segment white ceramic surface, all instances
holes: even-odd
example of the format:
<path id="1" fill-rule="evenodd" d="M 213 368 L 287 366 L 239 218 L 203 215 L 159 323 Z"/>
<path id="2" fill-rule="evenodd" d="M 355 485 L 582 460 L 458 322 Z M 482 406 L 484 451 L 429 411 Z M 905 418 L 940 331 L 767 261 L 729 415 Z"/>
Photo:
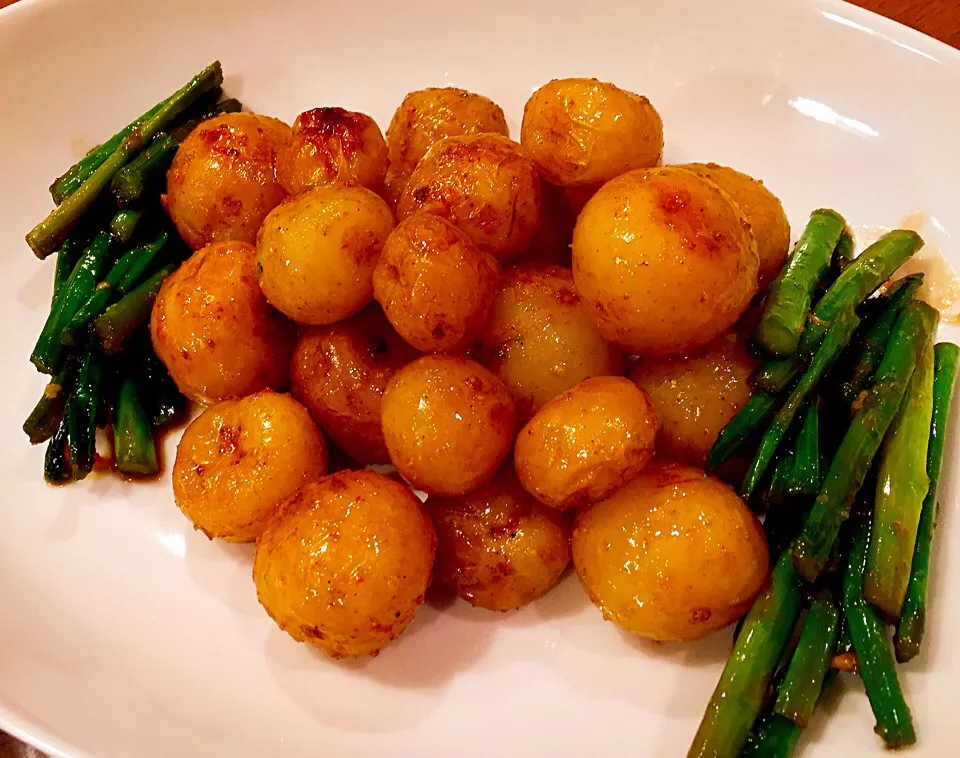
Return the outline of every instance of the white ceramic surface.
<path id="1" fill-rule="evenodd" d="M 761 177 L 781 197 L 796 229 L 813 207 L 836 206 L 856 225 L 892 226 L 917 210 L 925 214 L 924 235 L 957 262 L 960 242 L 960 53 L 898 25 L 834 0 L 674 0 L 662 2 L 484 0 L 480 2 L 331 2 L 172 0 L 26 0 L 0 13 L 0 317 L 3 360 L 0 447 L 0 725 L 58 755 L 129 756 L 575 756 L 683 756 L 729 649 L 729 631 L 694 645 L 660 647 L 629 638 L 601 620 L 571 576 L 539 602 L 513 615 L 492 615 L 458 602 L 446 608 L 424 608 L 400 641 L 374 660 L 337 665 L 284 636 L 260 610 L 250 578 L 250 548 L 211 543 L 190 528 L 172 502 L 168 483 L 129 485 L 107 477 L 56 490 L 41 480 L 42 448 L 30 449 L 19 427 L 44 382 L 26 360 L 47 308 L 53 264 L 36 262 L 21 237 L 49 209 L 48 183 L 79 155 L 216 57 L 224 63 L 228 90 L 254 109 L 289 120 L 308 107 L 329 104 L 370 112 L 383 127 L 406 91 L 429 85 L 455 85 L 484 93 L 504 106 L 516 137 L 523 103 L 533 89 L 552 77 L 594 75 L 648 95 L 664 117 L 667 161 L 716 160 Z M 942 494 L 943 514 L 935 557 L 930 635 L 923 656 L 903 672 L 920 737 L 917 755 L 955 755 L 955 697 L 960 681 L 960 607 L 960 547 L 955 461 L 960 435 L 951 434 Z M 805 756 L 881 755 L 866 699 L 859 688 L 829 698 L 829 719 L 818 714 Z"/>

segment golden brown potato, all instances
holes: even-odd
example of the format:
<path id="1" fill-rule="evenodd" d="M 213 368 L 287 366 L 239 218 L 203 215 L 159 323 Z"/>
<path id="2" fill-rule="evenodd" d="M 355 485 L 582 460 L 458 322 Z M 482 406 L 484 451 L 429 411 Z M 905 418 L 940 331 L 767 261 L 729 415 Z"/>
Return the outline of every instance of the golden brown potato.
<path id="1" fill-rule="evenodd" d="M 388 237 L 374 272 L 373 282 L 375 296 L 395 329 L 410 344 L 425 353 L 459 352 L 471 345 L 485 326 L 499 278 L 499 265 L 493 256 L 478 249 L 466 234 L 436 215 L 423 213 L 412 216 L 401 222 Z"/>
<path id="2" fill-rule="evenodd" d="M 279 151 L 277 159 L 277 178 L 286 191 L 292 194 L 298 194 L 312 187 L 337 183 L 362 186 L 376 191 L 383 184 L 387 165 L 387 148 L 382 133 L 373 119 L 365 114 L 336 107 L 313 108 L 300 114 L 294 122 L 291 140 Z"/>
<path id="3" fill-rule="evenodd" d="M 554 80 L 536 90 L 525 105 L 521 130 L 521 142 L 533 158 L 542 174 L 551 183 L 566 187 L 597 186 L 630 170 L 657 166 L 663 153 L 662 119 L 647 98 L 595 79 L 571 78 Z"/>
<path id="4" fill-rule="evenodd" d="M 703 164 L 694 163 L 680 165 L 715 183 L 723 190 L 727 192 L 738 206 L 749 224 L 756 243 L 759 260 L 759 271 L 758 276 L 760 288 L 764 289 L 779 273 L 786 261 L 789 253 L 790 231 L 789 221 L 779 200 L 762 182 L 731 168 L 712 163 Z"/>
<path id="5" fill-rule="evenodd" d="M 437 533 L 436 579 L 448 585 L 463 599 L 475 606 L 491 610 L 506 611 L 521 607 L 544 593 L 556 583 L 570 559 L 570 524 L 565 516 L 540 504 L 521 487 L 511 467 L 507 465 L 490 481 L 468 494 L 455 498 L 430 497 L 427 506 Z"/>
<path id="6" fill-rule="evenodd" d="M 267 216 L 258 236 L 257 259 L 260 269 L 260 285 L 271 304 L 294 320 L 304 324 L 322 325 L 333 323 L 356 313 L 373 300 L 372 276 L 384 242 L 393 227 L 393 217 L 386 203 L 366 187 L 320 186 L 290 199 L 279 206 Z"/>
<path id="7" fill-rule="evenodd" d="M 562 267 L 536 264 L 519 264 L 504 272 L 481 343 L 479 359 L 502 380 L 517 400 L 519 418 L 525 421 L 549 400 L 591 376 L 623 373 L 622 355 L 602 338 L 594 325 L 591 314 L 577 295 L 570 270 Z"/>
<path id="8" fill-rule="evenodd" d="M 277 119 L 241 112 L 221 115 L 203 122 L 181 143 L 167 175 L 167 191 L 162 200 L 181 236 L 193 250 L 197 250 L 213 242 L 239 241 L 253 243 L 264 217 L 287 196 L 276 177 L 277 152 L 290 140 L 290 127 Z"/>
<path id="9" fill-rule="evenodd" d="M 303 329 L 295 347 L 291 370 L 291 393 L 307 407 L 316 422 L 345 453 L 362 464 L 389 463 L 389 457 L 384 440 L 380 421 L 382 396 L 389 381 L 398 370 L 417 357 L 416 351 L 397 335 L 375 302 L 350 319 L 328 326 Z"/>
<path id="10" fill-rule="evenodd" d="M 544 405 L 521 431 L 516 442 L 514 457 L 517 474 L 524 488 L 545 504 L 558 509 L 577 507 L 604 498 L 636 477 L 653 457 L 658 419 L 647 395 L 624 377 L 590 377 Z"/>
<path id="11" fill-rule="evenodd" d="M 288 384 L 290 358 L 295 335 L 293 325 L 270 307 L 258 286 L 254 247 L 242 242 L 214 243 L 195 253 L 164 281 L 153 307 L 150 328 L 154 348 L 182 392 L 193 399 L 207 401 L 241 397 L 265 388 L 282 389 Z"/>
<path id="12" fill-rule="evenodd" d="M 592 197 L 578 217 L 573 243 L 573 274 L 578 292 L 590 306 L 602 335 L 628 350 L 644 356 L 683 354 L 705 344 L 727 330 L 745 311 L 757 289 L 758 258 L 755 244 L 745 219 L 729 196 L 713 183 L 683 169 L 668 167 L 630 172 L 607 183 Z"/>
<path id="13" fill-rule="evenodd" d="M 332 657 L 375 655 L 407 627 L 421 604 L 431 576 L 436 540 L 431 522 L 419 501 L 406 486 L 385 476 L 366 471 L 337 473 L 308 484 L 276 513 L 257 542 L 254 560 L 253 575 L 259 601 L 280 627 L 298 641 L 312 643 Z"/>
<path id="14" fill-rule="evenodd" d="M 629 484 L 605 500 L 579 511 L 574 524 L 572 543 L 573 561 L 583 586 L 606 619 L 631 632 L 660 641 L 694 640 L 721 628 L 746 613 L 769 574 L 769 556 L 761 524 L 730 487 L 694 468 L 658 459 Z"/>
<path id="15" fill-rule="evenodd" d="M 500 135 L 481 134 L 459 137 L 448 137 L 431 146 L 410 177 L 398 201 L 397 212 L 401 219 L 419 212 L 429 212 L 446 218 L 466 233 L 478 247 L 502 260 L 520 253 L 532 240 L 540 223 L 541 189 L 536 166 L 520 145 Z"/>
<path id="16" fill-rule="evenodd" d="M 392 463 L 408 482 L 428 493 L 450 496 L 464 494 L 488 480 L 497 470 L 509 452 L 516 430 L 516 414 L 513 400 L 500 380 L 476 362 L 460 356 L 427 356 L 414 361 L 396 373 L 384 393 L 382 405 L 383 432 Z"/>
<path id="17" fill-rule="evenodd" d="M 327 451 L 325 441 L 304 407 L 288 396 L 270 391 L 263 391 L 239 400 L 223 401 L 212 406 L 189 424 L 178 446 L 173 472 L 173 490 L 176 503 L 195 527 L 210 538 L 221 538 L 233 542 L 251 542 L 260 535 L 277 506 L 293 495 L 301 485 L 325 474 L 327 470 Z"/>
<path id="18" fill-rule="evenodd" d="M 389 154 L 388 182 L 395 196 L 399 196 L 407 179 L 432 144 L 446 137 L 486 133 L 494 133 L 509 137 L 509 129 L 502 109 L 488 98 L 460 89 L 449 87 L 445 88 L 429 88 L 412 92 L 406 95 L 391 120 L 386 137 Z"/>
<path id="19" fill-rule="evenodd" d="M 720 431 L 751 396 L 750 377 L 758 363 L 747 353 L 744 338 L 731 332 L 718 338 L 702 353 L 686 356 L 639 360 L 631 369 L 630 378 L 648 394 L 661 422 L 656 444 L 658 454 L 679 461 L 702 467 L 709 451 Z"/>

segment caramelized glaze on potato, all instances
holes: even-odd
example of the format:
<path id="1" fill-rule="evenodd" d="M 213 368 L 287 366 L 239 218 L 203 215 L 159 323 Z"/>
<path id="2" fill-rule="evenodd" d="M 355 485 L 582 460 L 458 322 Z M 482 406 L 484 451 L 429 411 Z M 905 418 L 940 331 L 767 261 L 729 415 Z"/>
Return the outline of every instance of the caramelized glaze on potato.
<path id="1" fill-rule="evenodd" d="M 509 452 L 516 430 L 516 414 L 513 400 L 499 379 L 476 362 L 460 356 L 427 356 L 410 363 L 395 374 L 384 394 L 382 405 L 383 432 L 392 462 L 408 482 L 428 493 L 450 496 L 467 493 L 487 480 L 497 471 Z"/>
<path id="2" fill-rule="evenodd" d="M 604 498 L 636 477 L 653 457 L 658 418 L 646 394 L 624 377 L 595 377 L 585 380 L 544 405 L 521 431 L 517 439 L 514 454 L 516 470 L 523 487 L 541 502 L 554 508 L 563 509 L 580 506 Z"/>
<path id="3" fill-rule="evenodd" d="M 694 468 L 658 459 L 630 483 L 607 499 L 579 511 L 574 524 L 572 541 L 573 561 L 583 586 L 606 619 L 631 632 L 660 641 L 695 640 L 734 621 L 748 610 L 769 574 L 768 550 L 760 523 L 730 487 Z"/>
<path id="4" fill-rule="evenodd" d="M 511 468 L 508 464 L 490 481 L 468 494 L 453 498 L 430 497 L 427 506 L 437 533 L 436 579 L 453 588 L 458 595 L 472 605 L 490 610 L 505 611 L 521 607 L 544 593 L 556 583 L 570 560 L 570 524 L 565 516 L 540 504 L 520 486 Z"/>
<path id="5" fill-rule="evenodd" d="M 304 407 L 286 395 L 263 391 L 239 400 L 224 401 L 213 405 L 188 425 L 178 446 L 173 471 L 173 490 L 176 503 L 195 527 L 210 538 L 221 538 L 234 542 L 251 542 L 260 535 L 277 506 L 293 495 L 303 483 L 319 478 L 327 471 L 327 451 L 325 441 Z"/>
<path id="6" fill-rule="evenodd" d="M 536 90 L 525 105 L 521 130 L 521 142 L 533 158 L 544 177 L 553 184 L 569 187 L 596 186 L 630 170 L 655 166 L 659 163 L 663 150 L 662 120 L 647 98 L 594 79 L 572 78 L 553 80 Z"/>
<path id="7" fill-rule="evenodd" d="M 291 139 L 279 152 L 277 159 L 277 179 L 289 194 L 298 194 L 312 187 L 336 183 L 361 186 L 376 190 L 382 186 L 387 166 L 387 148 L 382 133 L 373 119 L 365 114 L 336 107 L 313 108 L 300 114 L 294 122 Z"/>
<path id="8" fill-rule="evenodd" d="M 629 172 L 607 183 L 592 197 L 578 217 L 573 239 L 573 273 L 577 290 L 591 308 L 599 331 L 609 340 L 642 356 L 679 355 L 709 343 L 736 322 L 757 290 L 758 255 L 746 220 L 728 195 L 711 182 L 683 169 L 667 167 Z"/>
<path id="9" fill-rule="evenodd" d="M 254 247 L 241 241 L 213 244 L 195 253 L 164 281 L 153 307 L 150 328 L 154 348 L 182 392 L 193 399 L 207 401 L 240 397 L 265 388 L 284 389 L 289 378 L 289 362 L 294 340 L 294 326 L 270 307 L 258 286 Z"/>
<path id="10" fill-rule="evenodd" d="M 197 250 L 213 242 L 239 241 L 253 243 L 263 219 L 287 195 L 276 177 L 277 152 L 290 140 L 290 127 L 275 118 L 240 112 L 214 117 L 200 124 L 181 143 L 167 175 L 167 189 L 163 202 L 181 236 L 193 250 Z"/>
<path id="11" fill-rule="evenodd" d="M 541 190 L 536 166 L 519 144 L 497 134 L 481 134 L 459 137 L 449 137 L 433 144 L 411 175 L 398 201 L 397 212 L 401 219 L 419 212 L 429 212 L 446 218 L 466 233 L 478 247 L 502 260 L 522 252 L 534 237 L 540 222 Z"/>
<path id="12" fill-rule="evenodd" d="M 257 542 L 253 571 L 258 598 L 269 615 L 294 639 L 314 645 L 332 657 L 375 655 L 407 627 L 422 602 L 431 576 L 436 540 L 432 524 L 419 501 L 407 487 L 388 477 L 367 471 L 337 473 L 304 486 L 299 494 L 278 510 Z"/>
<path id="13" fill-rule="evenodd" d="M 295 348 L 291 369 L 291 393 L 307 407 L 320 428 L 349 456 L 362 464 L 390 463 L 381 426 L 381 404 L 384 391 L 391 378 L 402 367 L 417 357 L 417 353 L 395 332 L 378 306 L 372 304 L 350 319 L 327 326 L 306 328 L 301 332 Z"/>
<path id="14" fill-rule="evenodd" d="M 495 257 L 478 249 L 466 234 L 439 216 L 423 213 L 409 217 L 400 223 L 388 237 L 374 272 L 373 282 L 375 296 L 395 329 L 410 344 L 425 353 L 458 352 L 472 345 L 486 323 L 498 281 L 500 268 Z"/>

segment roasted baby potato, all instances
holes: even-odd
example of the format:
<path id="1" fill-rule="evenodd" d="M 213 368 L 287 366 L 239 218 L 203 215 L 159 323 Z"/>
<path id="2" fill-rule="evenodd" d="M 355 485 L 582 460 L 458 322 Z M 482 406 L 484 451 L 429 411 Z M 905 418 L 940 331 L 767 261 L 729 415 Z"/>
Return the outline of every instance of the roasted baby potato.
<path id="1" fill-rule="evenodd" d="M 321 325 L 333 323 L 356 313 L 373 300 L 372 276 L 384 242 L 393 227 L 393 217 L 386 203 L 373 192 L 363 187 L 321 186 L 291 198 L 279 206 L 265 218 L 257 240 L 257 259 L 260 269 L 260 285 L 267 299 L 279 310 L 299 323 Z"/>
<path id="2" fill-rule="evenodd" d="M 214 243 L 195 253 L 164 281 L 153 307 L 149 328 L 154 348 L 182 392 L 195 400 L 210 401 L 241 397 L 265 388 L 284 389 L 289 379 L 289 363 L 295 337 L 293 325 L 270 307 L 258 286 L 254 247 L 242 242 Z"/>
<path id="3" fill-rule="evenodd" d="M 458 352 L 472 345 L 486 324 L 499 276 L 500 267 L 493 256 L 478 249 L 467 235 L 449 222 L 435 215 L 422 213 L 410 217 L 400 223 L 388 237 L 374 272 L 373 282 L 375 297 L 398 333 L 410 344 L 425 353 Z"/>
<path id="4" fill-rule="evenodd" d="M 751 396 L 750 378 L 758 362 L 747 353 L 744 336 L 731 332 L 718 338 L 702 352 L 688 356 L 641 359 L 631 369 L 630 378 L 648 394 L 661 422 L 656 444 L 658 454 L 674 460 L 702 467 L 709 451 L 720 431 Z"/>
<path id="5" fill-rule="evenodd" d="M 729 194 L 740 209 L 749 224 L 756 242 L 759 261 L 758 277 L 760 288 L 764 289 L 779 273 L 789 254 L 790 232 L 789 222 L 780 201 L 762 182 L 731 168 L 713 163 L 693 163 L 679 166 L 688 169 L 713 182 Z"/>
<path id="6" fill-rule="evenodd" d="M 436 580 L 449 586 L 462 598 L 474 606 L 497 611 L 505 611 L 519 608 L 544 593 L 555 584 L 569 562 L 570 552 L 570 524 L 565 516 L 540 504 L 522 488 L 508 464 L 491 480 L 472 492 L 455 498 L 430 497 L 427 506 L 437 532 Z"/>
<path id="7" fill-rule="evenodd" d="M 516 431 L 516 413 L 512 397 L 499 379 L 475 361 L 459 356 L 427 356 L 410 363 L 395 374 L 383 395 L 381 424 L 392 463 L 408 482 L 428 493 L 449 496 L 464 494 L 479 486 L 495 473 L 509 452 Z"/>
<path id="8" fill-rule="evenodd" d="M 412 92 L 406 95 L 391 120 L 386 134 L 389 162 L 387 182 L 395 196 L 399 196 L 407 179 L 431 145 L 445 137 L 487 133 L 509 136 L 509 129 L 502 109 L 488 98 L 460 89 L 447 87 L 443 88 L 429 88 Z"/>
<path id="9" fill-rule="evenodd" d="M 657 460 L 635 479 L 613 495 L 578 512 L 574 524 L 572 542 L 573 561 L 584 588 L 606 618 L 629 632 L 660 641 L 695 640 L 736 620 L 748 610 L 769 574 L 769 555 L 763 531 L 756 517 L 727 485 L 697 469 L 665 460 Z"/>
<path id="10" fill-rule="evenodd" d="M 540 222 L 541 192 L 539 176 L 535 165 L 520 145 L 503 136 L 491 133 L 457 137 L 447 137 L 431 146 L 410 177 L 398 201 L 397 212 L 401 219 L 419 212 L 429 212 L 446 218 L 467 234 L 477 246 L 502 260 L 522 252 L 534 237 Z"/>
<path id="11" fill-rule="evenodd" d="M 549 400 L 591 376 L 622 373 L 623 361 L 621 353 L 602 338 L 593 322 L 592 315 L 576 292 L 571 271 L 564 267 L 523 263 L 505 270 L 482 338 L 479 359 L 501 379 L 517 400 L 519 418 L 525 421 Z"/>
<path id="12" fill-rule="evenodd" d="M 658 419 L 647 395 L 624 377 L 591 377 L 545 404 L 521 431 L 517 439 L 514 454 L 515 467 L 521 484 L 542 503 L 557 509 L 576 507 L 604 498 L 636 477 L 653 457 Z"/>
<path id="13" fill-rule="evenodd" d="M 662 119 L 647 98 L 594 79 L 572 78 L 553 80 L 536 90 L 525 105 L 521 130 L 521 142 L 535 161 L 540 171 L 549 182 L 566 187 L 597 186 L 630 170 L 657 166 L 663 153 Z"/>
<path id="14" fill-rule="evenodd" d="M 325 474 L 327 470 L 327 450 L 325 441 L 305 408 L 288 396 L 267 390 L 238 400 L 223 401 L 210 407 L 188 425 L 178 446 L 173 471 L 173 490 L 176 503 L 195 527 L 210 538 L 221 538 L 233 542 L 251 542 L 259 536 L 278 505 L 293 495 L 301 485 Z"/>
<path id="15" fill-rule="evenodd" d="M 336 183 L 362 186 L 376 191 L 383 184 L 387 165 L 387 148 L 382 133 L 373 119 L 365 114 L 334 107 L 313 108 L 300 114 L 294 122 L 291 140 L 279 151 L 277 159 L 277 179 L 289 194 L 298 194 L 312 187 Z"/>
<path id="16" fill-rule="evenodd" d="M 298 641 L 311 643 L 332 657 L 375 655 L 404 630 L 416 613 L 431 578 L 436 540 L 432 524 L 418 499 L 406 486 L 388 477 L 367 471 L 344 471 L 305 485 L 298 494 L 277 511 L 256 543 L 253 572 L 259 602 L 280 627 Z"/>
<path id="17" fill-rule="evenodd" d="M 276 176 L 277 152 L 290 141 L 290 127 L 277 119 L 250 113 L 239 112 L 221 115 L 203 122 L 181 143 L 167 175 L 167 190 L 162 200 L 181 236 L 193 250 L 197 250 L 213 242 L 239 241 L 253 243 L 265 216 L 287 196 Z"/>
<path id="18" fill-rule="evenodd" d="M 291 392 L 309 411 L 319 426 L 348 456 L 363 464 L 390 463 L 380 421 L 382 396 L 389 381 L 398 370 L 417 357 L 417 353 L 392 328 L 378 305 L 373 303 L 348 320 L 327 326 L 302 329 L 295 348 L 291 368 Z"/>
<path id="19" fill-rule="evenodd" d="M 758 255 L 747 221 L 728 195 L 715 184 L 681 168 L 665 167 L 629 172 L 607 183 L 591 198 L 578 217 L 573 239 L 573 273 L 577 290 L 592 310 L 599 331 L 609 340 L 641 356 L 680 355 L 708 343 L 729 328 L 746 309 L 757 290 Z"/>

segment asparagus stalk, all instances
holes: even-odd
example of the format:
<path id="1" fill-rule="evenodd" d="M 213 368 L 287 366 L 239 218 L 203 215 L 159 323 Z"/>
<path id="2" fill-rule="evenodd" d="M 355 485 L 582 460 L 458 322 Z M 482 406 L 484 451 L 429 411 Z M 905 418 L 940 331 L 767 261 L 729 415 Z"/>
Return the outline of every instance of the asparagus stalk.
<path id="1" fill-rule="evenodd" d="M 42 395 L 23 425 L 23 430 L 29 438 L 32 444 L 39 444 L 53 437 L 64 415 L 69 390 L 67 388 L 70 375 L 69 364 L 65 364 L 46 386 Z"/>
<path id="2" fill-rule="evenodd" d="M 877 722 L 875 730 L 888 748 L 897 749 L 913 744 L 916 740 L 912 719 L 897 678 L 894 661 L 887 638 L 885 625 L 876 612 L 863 598 L 862 592 L 870 534 L 869 520 L 859 524 L 854 536 L 843 581 L 843 606 L 856 652 L 861 677 Z"/>
<path id="3" fill-rule="evenodd" d="M 125 244 L 131 241 L 142 216 L 142 212 L 138 210 L 128 210 L 119 211 L 110 222 L 110 231 L 118 241 Z"/>
<path id="4" fill-rule="evenodd" d="M 785 677 L 779 688 L 773 711 L 802 727 L 807 726 L 820 696 L 836 642 L 839 622 L 839 612 L 828 593 L 823 593 L 813 602 L 804 622 L 800 637 Z"/>
<path id="5" fill-rule="evenodd" d="M 148 334 L 144 334 L 144 338 L 140 342 L 140 373 L 137 378 L 147 410 L 151 417 L 151 421 L 154 427 L 160 427 L 180 416 L 186 408 L 186 399 L 180 392 L 165 366 L 155 353 Z"/>
<path id="6" fill-rule="evenodd" d="M 845 221 L 837 212 L 827 209 L 819 209 L 812 213 L 809 221 L 785 267 L 770 286 L 761 318 L 756 331 L 757 341 L 772 355 L 787 356 L 795 352 L 806 321 L 815 288 L 826 272 L 830 264 L 831 256 L 845 227 Z"/>
<path id="7" fill-rule="evenodd" d="M 788 553 L 784 553 L 774 568 L 767 588 L 760 594 L 749 612 L 706 711 L 688 754 L 688 758 L 733 758 L 739 754 L 762 707 L 765 692 L 800 612 L 803 599 L 801 578 L 797 574 Z"/>
<path id="8" fill-rule="evenodd" d="M 168 264 L 110 306 L 92 322 L 104 352 L 111 354 L 119 351 L 127 339 L 143 324 L 148 320 L 155 299 L 163 282 L 176 268 L 176 264 Z"/>
<path id="9" fill-rule="evenodd" d="M 83 480 L 92 470 L 95 456 L 96 420 L 99 398 L 101 372 L 99 362 L 91 350 L 87 350 L 82 359 L 75 388 L 68 402 L 67 414 L 71 477 L 75 480 Z"/>
<path id="10" fill-rule="evenodd" d="M 61 243 L 84 214 L 94 203 L 120 169 L 152 139 L 201 95 L 222 83 L 222 71 L 218 61 L 201 72 L 164 102 L 157 111 L 124 137 L 114 151 L 86 180 L 26 236 L 27 242 L 39 258 L 43 259 Z"/>
<path id="11" fill-rule="evenodd" d="M 65 415 L 60 421 L 55 432 L 51 438 L 45 451 L 44 468 L 44 479 L 50 483 L 61 483 L 69 479 L 71 475 L 68 453 L 68 421 Z"/>
<path id="12" fill-rule="evenodd" d="M 758 369 L 753 378 L 753 385 L 755 389 L 772 394 L 777 394 L 787 387 L 790 383 L 800 372 L 804 365 L 798 356 L 791 356 L 787 358 L 770 360 Z"/>
<path id="13" fill-rule="evenodd" d="M 802 356 L 812 356 L 833 319 L 846 308 L 859 306 L 867 297 L 891 277 L 899 267 L 922 247 L 924 241 L 915 231 L 895 230 L 886 234 L 868 248 L 846 268 L 818 302 L 799 342 L 798 350 Z"/>
<path id="14" fill-rule="evenodd" d="M 152 420 L 146 411 L 140 399 L 136 382 L 133 377 L 128 375 L 123 379 L 118 393 L 114 411 L 114 445 L 117 470 L 128 475 L 144 476 L 156 474 L 158 470 L 156 447 L 153 435 Z"/>
<path id="15" fill-rule="evenodd" d="M 835 247 L 832 259 L 832 264 L 840 273 L 854 258 L 853 254 L 855 243 L 853 238 L 847 229 L 844 229 Z"/>
<path id="16" fill-rule="evenodd" d="M 801 496 L 813 496 L 820 490 L 821 482 L 819 436 L 819 411 L 818 402 L 810 402 L 805 411 L 796 443 L 792 469 L 786 483 L 786 494 Z"/>
<path id="17" fill-rule="evenodd" d="M 41 372 L 52 374 L 59 368 L 63 354 L 61 335 L 64 329 L 93 291 L 107 262 L 111 239 L 109 233 L 101 232 L 94 239 L 86 250 L 66 282 L 62 287 L 55 306 L 48 316 L 31 356 L 31 360 Z"/>
<path id="18" fill-rule="evenodd" d="M 784 404 L 777 413 L 762 438 L 759 446 L 741 486 L 741 493 L 746 500 L 751 498 L 799 410 L 824 375 L 834 364 L 849 343 L 860 320 L 851 307 L 840 312 L 827 332 L 807 370 Z"/>
<path id="19" fill-rule="evenodd" d="M 800 574 L 812 582 L 826 565 L 841 527 L 848 517 L 851 503 L 862 485 L 882 440 L 899 407 L 914 369 L 933 332 L 938 317 L 936 311 L 924 302 L 912 301 L 904 307 L 895 325 L 883 357 L 873 377 L 872 386 L 851 422 L 829 467 L 824 484 L 814 503 L 800 536 L 791 549 Z"/>
<path id="20" fill-rule="evenodd" d="M 932 418 L 928 444 L 926 469 L 930 484 L 924 500 L 911 569 L 911 574 L 894 640 L 896 656 L 899 662 L 909 661 L 918 655 L 925 629 L 927 588 L 932 543 L 936 526 L 937 506 L 937 493 L 943 458 L 945 437 L 960 358 L 960 348 L 950 343 L 939 343 L 934 350 L 934 377 Z"/>
<path id="21" fill-rule="evenodd" d="M 926 465 L 931 424 L 933 400 L 934 359 L 932 338 L 913 373 L 899 410 L 884 440 L 880 455 L 873 519 L 872 537 L 868 552 L 867 571 L 864 584 L 864 596 L 885 619 L 894 621 L 899 618 L 909 580 L 923 502 L 929 487 Z"/>
<path id="22" fill-rule="evenodd" d="M 73 240 L 67 239 L 63 244 L 57 254 L 52 302 L 51 307 L 55 307 L 59 295 L 73 271 L 83 252 L 83 248 Z"/>
<path id="23" fill-rule="evenodd" d="M 740 758 L 788 758 L 794 751 L 802 733 L 802 729 L 791 721 L 775 713 L 769 712 L 760 717 L 750 734 L 740 754 Z"/>
<path id="24" fill-rule="evenodd" d="M 707 456 L 705 467 L 708 472 L 713 471 L 737 452 L 748 439 L 759 430 L 773 412 L 776 404 L 776 398 L 764 392 L 754 392 L 742 408 L 722 429 Z"/>

